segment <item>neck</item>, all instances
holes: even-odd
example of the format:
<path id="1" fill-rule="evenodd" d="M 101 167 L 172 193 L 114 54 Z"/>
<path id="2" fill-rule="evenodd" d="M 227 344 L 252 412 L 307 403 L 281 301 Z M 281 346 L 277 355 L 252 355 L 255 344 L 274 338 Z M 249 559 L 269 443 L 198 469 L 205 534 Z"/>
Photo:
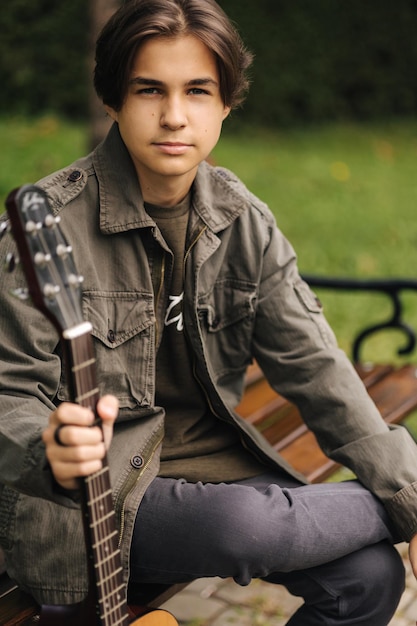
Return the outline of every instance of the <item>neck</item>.
<path id="1" fill-rule="evenodd" d="M 168 208 L 176 206 L 186 197 L 190 190 L 195 178 L 196 170 L 194 170 L 181 177 L 165 177 L 162 181 L 160 176 L 157 180 L 153 180 L 148 177 L 142 177 L 138 172 L 139 181 L 144 202 L 157 206 Z"/>

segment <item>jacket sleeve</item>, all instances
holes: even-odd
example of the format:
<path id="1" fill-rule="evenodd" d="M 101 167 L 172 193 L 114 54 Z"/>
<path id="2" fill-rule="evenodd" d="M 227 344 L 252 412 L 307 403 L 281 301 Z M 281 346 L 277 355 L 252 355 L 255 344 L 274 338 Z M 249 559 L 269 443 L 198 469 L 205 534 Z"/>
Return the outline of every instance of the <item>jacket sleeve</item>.
<path id="1" fill-rule="evenodd" d="M 323 451 L 332 459 L 350 468 L 367 488 L 382 500 L 403 538 L 409 540 L 417 531 L 417 446 L 403 426 L 387 427 L 346 355 L 338 348 L 335 337 L 324 316 L 320 302 L 299 275 L 294 251 L 281 232 L 271 225 L 269 241 L 265 251 L 257 308 L 254 341 L 254 354 L 270 383 L 275 389 L 297 405 L 308 427 L 314 432 Z"/>
<path id="2" fill-rule="evenodd" d="M 19 268 L 12 274 L 2 273 L 1 278 L 0 301 L 0 469 L 1 483 L 27 494 L 57 501 L 68 506 L 74 506 L 73 501 L 57 489 L 45 455 L 42 433 L 47 425 L 50 413 L 55 407 L 53 400 L 56 395 L 60 379 L 61 362 L 57 348 L 59 341 L 57 333 L 49 321 L 28 301 L 22 301 L 11 295 L 12 290 L 26 286 L 23 273 Z M 6 236 L 0 246 L 0 263 L 3 268 L 8 252 L 16 253 L 15 245 L 11 237 Z"/>

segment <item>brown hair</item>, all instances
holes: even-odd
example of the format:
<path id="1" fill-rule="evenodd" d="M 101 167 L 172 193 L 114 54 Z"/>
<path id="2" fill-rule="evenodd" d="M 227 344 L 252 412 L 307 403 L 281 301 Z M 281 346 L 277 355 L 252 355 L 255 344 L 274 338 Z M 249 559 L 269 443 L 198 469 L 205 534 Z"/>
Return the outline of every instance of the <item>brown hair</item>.
<path id="1" fill-rule="evenodd" d="M 201 40 L 215 56 L 218 66 L 221 96 L 224 104 L 233 108 L 237 107 L 243 100 L 249 85 L 247 71 L 252 61 L 252 55 L 245 47 L 238 32 L 220 6 L 213 0 L 125 0 L 124 4 L 116 12 L 104 27 L 97 41 L 96 50 L 96 65 L 94 75 L 94 85 L 97 93 L 104 103 L 117 111 L 120 110 L 127 95 L 128 85 L 135 56 L 141 44 L 147 39 L 158 36 L 171 37 L 182 35 L 193 35 Z"/>

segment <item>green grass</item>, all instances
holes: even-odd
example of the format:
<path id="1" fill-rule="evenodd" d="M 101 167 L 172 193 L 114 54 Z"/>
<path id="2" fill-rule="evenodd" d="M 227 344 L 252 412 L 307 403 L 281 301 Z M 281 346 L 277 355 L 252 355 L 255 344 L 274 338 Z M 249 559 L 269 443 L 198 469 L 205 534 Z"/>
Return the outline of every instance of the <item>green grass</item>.
<path id="1" fill-rule="evenodd" d="M 84 128 L 79 124 L 71 124 L 51 115 L 36 119 L 30 119 L 14 117 L 0 119 L 0 135 L 3 148 L 0 154 L 0 213 L 3 212 L 5 199 L 12 189 L 26 183 L 33 183 L 42 177 L 70 163 L 76 158 L 85 154 L 86 136 Z"/>
<path id="2" fill-rule="evenodd" d="M 276 216 L 279 225 L 296 249 L 301 272 L 336 276 L 417 278 L 417 184 L 413 181 L 417 152 L 417 122 L 398 121 L 384 124 L 342 124 L 282 131 L 251 129 L 237 137 L 226 132 L 214 153 L 215 161 L 235 171 L 255 194 L 268 203 Z M 344 349 L 349 351 L 352 334 L 370 320 L 377 323 L 391 316 L 391 304 L 381 295 L 334 294 L 323 290 L 318 293 L 325 306 L 326 313 Z M 403 337 L 394 331 L 374 336 L 367 344 L 362 357 L 371 360 L 391 360 L 396 349 L 404 344 Z M 407 321 L 417 330 L 417 293 L 405 297 Z"/>
<path id="3" fill-rule="evenodd" d="M 267 202 L 275 214 L 279 225 L 296 248 L 301 272 L 329 275 L 367 277 L 400 277 L 417 278 L 417 185 L 414 181 L 417 155 L 417 121 L 399 121 L 390 123 L 325 125 L 318 127 L 280 131 L 250 128 L 235 135 L 227 129 L 213 155 L 216 162 L 234 170 L 255 194 Z M 15 118 L 0 119 L 0 131 L 3 148 L 0 158 L 0 187 L 1 207 L 8 192 L 15 186 L 34 181 L 86 153 L 87 129 L 79 124 L 71 124 L 53 116 L 31 120 Z M 380 295 L 337 294 L 321 291 L 319 295 L 324 304 L 327 316 L 343 348 L 349 351 L 352 334 L 370 320 L 376 323 L 390 315 L 390 303 Z M 395 350 L 404 340 L 396 333 L 383 333 L 368 342 L 363 357 L 370 360 L 392 360 Z M 407 321 L 417 330 L 417 293 L 405 297 Z"/>

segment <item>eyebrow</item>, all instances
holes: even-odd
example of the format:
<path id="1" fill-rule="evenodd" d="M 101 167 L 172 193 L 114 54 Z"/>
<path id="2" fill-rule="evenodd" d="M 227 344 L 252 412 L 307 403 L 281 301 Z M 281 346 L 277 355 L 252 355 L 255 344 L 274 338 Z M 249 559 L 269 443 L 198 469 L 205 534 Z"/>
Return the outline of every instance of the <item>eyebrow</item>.
<path id="1" fill-rule="evenodd" d="M 165 82 L 155 79 L 138 76 L 129 80 L 129 85 L 135 85 L 160 86 L 158 87 L 165 86 Z M 219 86 L 217 81 L 210 77 L 204 77 L 192 79 L 184 85 L 189 87 L 193 86 L 204 86 L 211 85 L 217 87 Z"/>

